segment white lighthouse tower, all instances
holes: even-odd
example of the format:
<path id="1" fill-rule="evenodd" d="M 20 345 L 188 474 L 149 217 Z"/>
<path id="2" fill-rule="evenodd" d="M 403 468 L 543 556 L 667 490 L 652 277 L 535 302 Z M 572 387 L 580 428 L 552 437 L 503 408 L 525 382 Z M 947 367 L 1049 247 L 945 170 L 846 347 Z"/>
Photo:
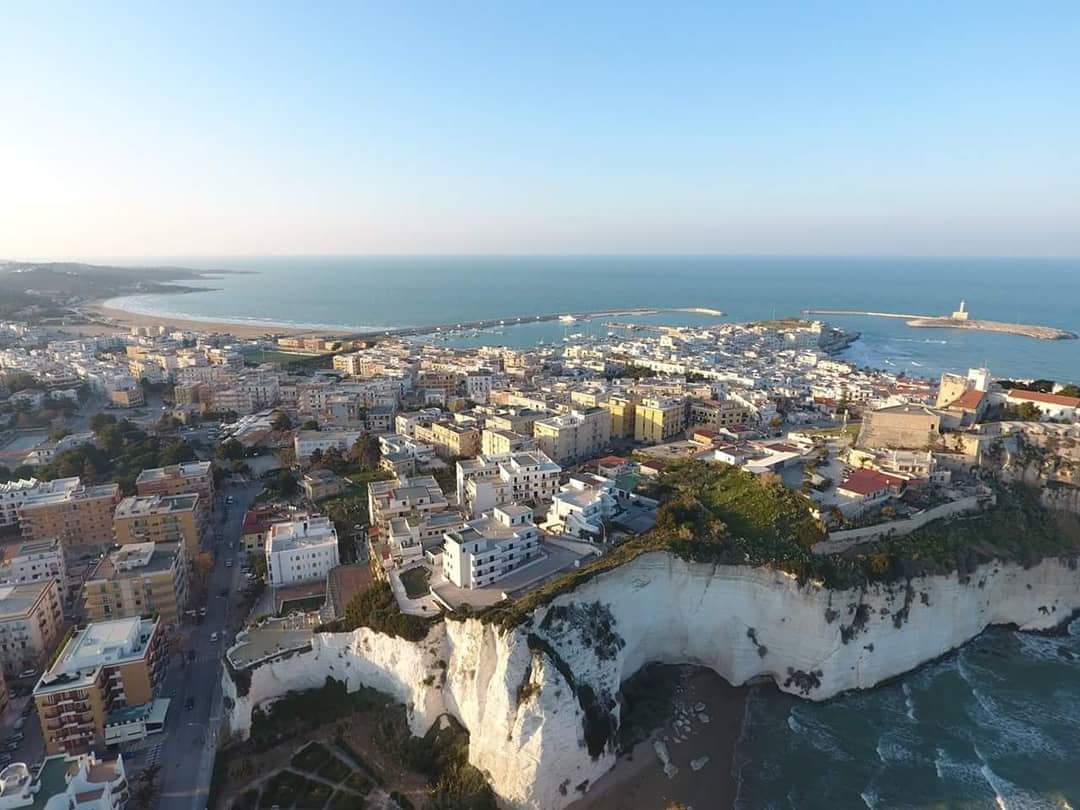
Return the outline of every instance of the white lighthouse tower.
<path id="1" fill-rule="evenodd" d="M 969 314 L 966 310 L 966 304 L 964 300 L 962 300 L 958 310 L 953 312 L 951 316 L 952 320 L 968 320 Z"/>

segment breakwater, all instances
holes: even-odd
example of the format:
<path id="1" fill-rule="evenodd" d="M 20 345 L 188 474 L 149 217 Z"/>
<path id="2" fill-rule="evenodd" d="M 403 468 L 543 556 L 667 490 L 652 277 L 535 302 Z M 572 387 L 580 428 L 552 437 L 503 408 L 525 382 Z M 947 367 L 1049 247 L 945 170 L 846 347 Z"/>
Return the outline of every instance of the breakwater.
<path id="1" fill-rule="evenodd" d="M 1078 334 L 1054 327 L 975 319 L 879 312 L 873 311 L 806 309 L 803 314 L 816 315 L 862 316 L 905 320 L 906 325 L 915 328 L 943 328 L 1004 333 L 1024 336 L 1042 340 L 1066 340 L 1077 339 Z"/>

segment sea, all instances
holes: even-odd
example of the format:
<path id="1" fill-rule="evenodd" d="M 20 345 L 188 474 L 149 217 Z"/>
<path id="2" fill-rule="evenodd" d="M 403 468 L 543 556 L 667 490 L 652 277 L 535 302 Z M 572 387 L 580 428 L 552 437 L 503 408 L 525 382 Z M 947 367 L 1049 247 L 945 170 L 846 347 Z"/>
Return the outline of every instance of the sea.
<path id="1" fill-rule="evenodd" d="M 555 345 L 572 335 L 605 335 L 611 321 L 692 325 L 796 315 L 806 308 L 852 309 L 923 314 L 949 314 L 964 300 L 972 317 L 1053 326 L 1080 333 L 1080 259 L 990 259 L 625 257 L 319 258 L 170 259 L 170 264 L 196 268 L 246 271 L 205 280 L 214 290 L 180 295 L 141 296 L 111 301 L 111 305 L 164 317 L 214 318 L 329 328 L 382 329 L 493 318 L 506 320 L 504 326 L 447 339 L 447 345 Z M 761 685 L 751 690 L 734 764 L 738 810 L 878 808 L 1008 808 L 1080 808 L 1080 623 L 1077 619 L 1060 635 L 1038 635 L 993 627 L 960 650 L 878 688 L 814 705 Z M 862 334 L 846 355 L 857 364 L 925 376 L 986 365 L 995 376 L 1080 381 L 1080 340 L 1044 342 L 1018 336 L 908 328 L 902 321 L 853 316 L 824 318 L 830 323 Z M 665 309 L 649 315 L 610 316 L 575 322 L 517 323 L 518 317 L 633 307 Z M 724 311 L 724 316 L 665 310 L 690 307 Z"/>
<path id="2" fill-rule="evenodd" d="M 980 259 L 722 257 L 456 257 L 358 257 L 169 258 L 167 264 L 198 269 L 244 271 L 205 278 L 199 285 L 213 289 L 181 295 L 143 295 L 111 300 L 108 304 L 132 311 L 177 318 L 207 318 L 327 329 L 372 330 L 505 318 L 506 325 L 474 335 L 458 336 L 447 345 L 497 344 L 518 347 L 556 343 L 575 334 L 602 334 L 610 321 L 689 325 L 798 315 L 803 309 L 840 309 L 938 315 L 954 312 L 963 300 L 974 318 L 1054 326 L 1080 334 L 1080 259 Z M 944 371 L 987 365 L 996 376 L 1080 381 L 1080 341 L 1040 341 L 1013 335 L 907 327 L 903 321 L 866 317 L 821 316 L 832 324 L 863 334 L 846 355 L 857 364 L 935 377 Z M 556 321 L 518 325 L 516 319 L 545 314 L 607 310 L 632 307 L 699 308 L 725 312 L 722 318 L 697 313 L 665 311 L 650 315 L 604 317 L 568 324 Z"/>

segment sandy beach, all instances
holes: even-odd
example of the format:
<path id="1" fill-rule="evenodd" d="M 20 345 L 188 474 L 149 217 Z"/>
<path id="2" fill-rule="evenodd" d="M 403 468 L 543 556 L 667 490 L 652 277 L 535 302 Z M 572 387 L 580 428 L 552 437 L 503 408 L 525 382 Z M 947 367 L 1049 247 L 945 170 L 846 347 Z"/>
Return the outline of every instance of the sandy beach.
<path id="1" fill-rule="evenodd" d="M 268 323 L 254 323 L 242 321 L 230 322 L 226 321 L 177 318 L 136 313 L 105 305 L 101 301 L 79 307 L 87 316 L 101 319 L 108 322 L 63 327 L 66 332 L 83 335 L 109 334 L 128 331 L 133 326 L 156 326 L 164 324 L 177 329 L 207 332 L 223 332 L 244 338 L 255 338 L 270 335 L 284 335 L 325 334 L 313 330 Z"/>
<path id="2" fill-rule="evenodd" d="M 712 670 L 688 666 L 680 668 L 680 683 L 675 690 L 670 711 L 663 726 L 620 758 L 613 769 L 596 782 L 584 797 L 570 806 L 571 810 L 664 810 L 670 803 L 677 802 L 695 810 L 725 810 L 733 806 L 736 790 L 732 769 L 735 747 L 742 730 L 748 687 L 732 687 Z M 677 771 L 671 779 L 666 775 L 654 747 L 655 740 L 663 742 Z M 681 731 L 674 723 L 679 716 L 689 718 L 689 732 Z M 696 761 L 700 769 L 695 771 L 690 763 Z"/>

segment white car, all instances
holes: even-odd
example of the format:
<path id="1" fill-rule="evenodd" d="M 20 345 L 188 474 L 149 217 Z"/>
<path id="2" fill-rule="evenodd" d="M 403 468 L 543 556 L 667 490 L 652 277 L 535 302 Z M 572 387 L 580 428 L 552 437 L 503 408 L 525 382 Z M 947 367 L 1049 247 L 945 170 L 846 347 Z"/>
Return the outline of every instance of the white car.
<path id="1" fill-rule="evenodd" d="M 212 643 L 216 643 L 218 640 L 219 636 L 217 632 L 211 633 L 210 640 Z"/>

